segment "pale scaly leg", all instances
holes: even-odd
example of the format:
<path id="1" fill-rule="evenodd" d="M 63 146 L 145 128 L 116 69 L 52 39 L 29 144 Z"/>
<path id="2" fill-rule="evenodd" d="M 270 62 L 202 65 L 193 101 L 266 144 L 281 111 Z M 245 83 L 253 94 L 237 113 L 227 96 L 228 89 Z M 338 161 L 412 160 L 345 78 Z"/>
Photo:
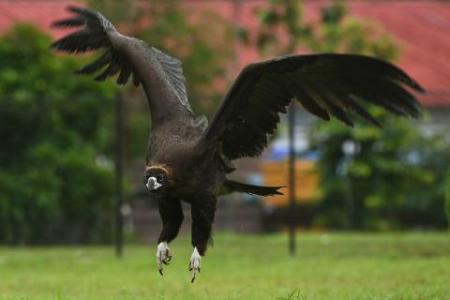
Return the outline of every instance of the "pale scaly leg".
<path id="1" fill-rule="evenodd" d="M 163 276 L 163 265 L 168 265 L 171 259 L 172 259 L 172 255 L 167 242 L 162 242 L 158 244 L 156 254 L 156 260 L 158 268 L 159 273 Z"/>
<path id="2" fill-rule="evenodd" d="M 191 205 L 192 225 L 191 235 L 192 239 L 192 244 L 194 248 L 189 264 L 189 269 L 192 273 L 192 278 L 191 282 L 193 283 L 200 272 L 202 258 L 206 253 L 207 245 L 211 238 L 212 223 L 213 223 L 217 201 L 214 196 L 204 196 L 197 199 L 198 200 L 202 200 L 196 202 Z"/>
<path id="3" fill-rule="evenodd" d="M 172 258 L 172 254 L 167 244 L 172 241 L 176 237 L 178 233 L 183 220 L 183 214 L 181 205 L 180 201 L 176 199 L 164 198 L 159 198 L 158 201 L 159 210 L 162 220 L 162 229 L 158 241 L 156 256 L 157 265 L 159 273 L 163 276 L 163 269 L 164 265 L 168 265 Z"/>
<path id="4" fill-rule="evenodd" d="M 192 278 L 191 282 L 192 284 L 195 280 L 198 273 L 200 273 L 201 267 L 201 260 L 202 258 L 196 247 L 195 246 L 193 253 L 192 253 L 189 265 L 189 271 L 193 272 L 192 273 Z"/>

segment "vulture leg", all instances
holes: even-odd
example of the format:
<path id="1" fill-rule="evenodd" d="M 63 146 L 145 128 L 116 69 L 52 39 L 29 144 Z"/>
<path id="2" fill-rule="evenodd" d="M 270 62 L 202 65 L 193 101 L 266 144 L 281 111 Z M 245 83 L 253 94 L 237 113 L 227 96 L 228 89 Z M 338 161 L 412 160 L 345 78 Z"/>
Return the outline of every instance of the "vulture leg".
<path id="1" fill-rule="evenodd" d="M 169 241 L 170 242 L 177 236 L 184 217 L 180 201 L 175 199 L 161 198 L 158 199 L 159 212 L 161 216 L 162 222 L 162 228 L 158 242 L 156 257 L 157 264 L 159 273 L 163 276 L 163 266 L 168 264 L 172 258 L 172 254 L 168 246 Z"/>
<path id="2" fill-rule="evenodd" d="M 189 264 L 189 269 L 192 273 L 192 283 L 194 282 L 198 273 L 200 273 L 202 255 L 203 257 L 206 252 L 208 242 L 211 240 L 212 225 L 214 218 L 217 200 L 215 196 L 209 195 L 210 196 L 205 196 L 192 203 L 191 209 L 192 221 L 191 236 L 194 249 Z"/>

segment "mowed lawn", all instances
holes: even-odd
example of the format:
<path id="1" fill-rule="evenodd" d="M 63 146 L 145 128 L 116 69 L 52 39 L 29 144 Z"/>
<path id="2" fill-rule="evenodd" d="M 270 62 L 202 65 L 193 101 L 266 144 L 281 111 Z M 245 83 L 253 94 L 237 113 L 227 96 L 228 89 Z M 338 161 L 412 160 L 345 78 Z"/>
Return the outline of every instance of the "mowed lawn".
<path id="1" fill-rule="evenodd" d="M 110 247 L 57 247 L 11 248 L 0 247 L 0 299 L 181 299 L 391 299 L 450 299 L 450 237 L 449 233 L 337 234 L 316 234 L 298 233 L 298 255 L 294 257 L 287 256 L 287 238 L 283 234 L 271 235 L 237 235 L 224 233 L 215 235 L 215 243 L 204 260 L 200 276 L 194 284 L 190 284 L 190 275 L 187 268 L 191 250 L 188 237 L 178 239 L 172 246 L 174 257 L 163 278 L 157 273 L 155 263 L 155 247 L 130 245 L 125 248 L 125 257 L 118 261 Z"/>

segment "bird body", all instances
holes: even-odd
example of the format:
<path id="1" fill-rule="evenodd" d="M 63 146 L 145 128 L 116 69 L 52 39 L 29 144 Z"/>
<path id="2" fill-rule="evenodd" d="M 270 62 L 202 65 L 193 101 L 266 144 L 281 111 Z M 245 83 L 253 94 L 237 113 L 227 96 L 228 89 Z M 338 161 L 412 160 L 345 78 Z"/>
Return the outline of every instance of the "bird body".
<path id="1" fill-rule="evenodd" d="M 206 117 L 195 115 L 188 101 L 183 73 L 180 61 L 140 40 L 122 35 L 114 27 L 102 14 L 86 8 L 70 7 L 71 18 L 55 22 L 54 26 L 77 27 L 82 28 L 54 42 L 52 48 L 72 53 L 104 49 L 103 54 L 93 62 L 82 68 L 78 73 L 89 74 L 102 71 L 95 79 L 101 81 L 117 74 L 117 84 L 126 84 L 131 77 L 136 87 L 141 83 L 147 97 L 150 109 L 152 124 L 144 173 L 144 183 L 152 197 L 157 199 L 162 225 L 156 253 L 158 269 L 162 276 L 163 266 L 173 258 L 168 245 L 176 236 L 183 221 L 182 200 L 191 205 L 192 225 L 191 231 L 193 250 L 189 265 L 194 280 L 198 273 L 210 239 L 217 201 L 217 196 L 233 192 L 242 192 L 265 196 L 280 194 L 279 187 L 265 187 L 236 182 L 228 179 L 226 175 L 236 170 L 231 161 L 244 157 L 254 157 L 259 155 L 267 145 L 269 136 L 273 133 L 280 119 L 279 114 L 285 112 L 288 104 L 295 98 L 305 110 L 327 121 L 334 117 L 352 127 L 355 114 L 376 126 L 382 126 L 366 109 L 368 103 L 379 106 L 396 115 L 418 117 L 420 113 L 420 106 L 411 90 L 423 92 L 422 88 L 402 70 L 382 60 L 361 55 L 343 54 L 291 55 L 251 64 L 244 68 L 233 84 L 209 125 Z"/>

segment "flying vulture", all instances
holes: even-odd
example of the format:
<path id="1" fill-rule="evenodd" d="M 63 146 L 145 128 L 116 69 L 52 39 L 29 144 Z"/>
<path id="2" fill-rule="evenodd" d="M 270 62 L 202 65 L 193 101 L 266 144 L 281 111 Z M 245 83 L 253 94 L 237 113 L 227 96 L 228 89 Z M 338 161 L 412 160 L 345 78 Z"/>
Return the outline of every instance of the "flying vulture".
<path id="1" fill-rule="evenodd" d="M 72 53 L 79 53 L 102 49 L 101 57 L 76 72 L 83 74 L 100 73 L 94 78 L 100 82 L 117 74 L 117 84 L 126 84 L 131 77 L 135 85 L 142 85 L 150 107 L 152 124 L 144 175 L 144 183 L 148 191 L 158 202 L 163 227 L 158 240 L 156 256 L 158 270 L 162 276 L 163 267 L 173 258 L 168 245 L 177 235 L 183 220 L 181 201 L 191 204 L 192 226 L 191 231 L 193 251 L 189 264 L 193 282 L 200 271 L 201 260 L 205 253 L 210 239 L 218 195 L 234 192 L 241 192 L 264 196 L 279 194 L 278 187 L 255 186 L 230 180 L 227 175 L 235 170 L 231 161 L 241 158 L 258 156 L 267 145 L 268 137 L 274 132 L 280 119 L 279 113 L 284 112 L 292 99 L 298 101 L 305 110 L 327 121 L 334 117 L 352 127 L 355 114 L 377 126 L 382 126 L 364 107 L 368 103 L 379 106 L 396 115 L 418 117 L 422 108 L 411 91 L 424 92 L 417 82 L 396 66 L 375 58 L 359 55 L 341 54 L 294 55 L 278 57 L 246 66 L 237 78 L 209 124 L 205 116 L 196 115 L 189 104 L 181 62 L 158 49 L 138 39 L 123 35 L 100 13 L 86 8 L 69 7 L 72 17 L 52 23 L 58 27 L 79 27 L 78 31 L 73 32 L 54 42 L 52 48 Z"/>

